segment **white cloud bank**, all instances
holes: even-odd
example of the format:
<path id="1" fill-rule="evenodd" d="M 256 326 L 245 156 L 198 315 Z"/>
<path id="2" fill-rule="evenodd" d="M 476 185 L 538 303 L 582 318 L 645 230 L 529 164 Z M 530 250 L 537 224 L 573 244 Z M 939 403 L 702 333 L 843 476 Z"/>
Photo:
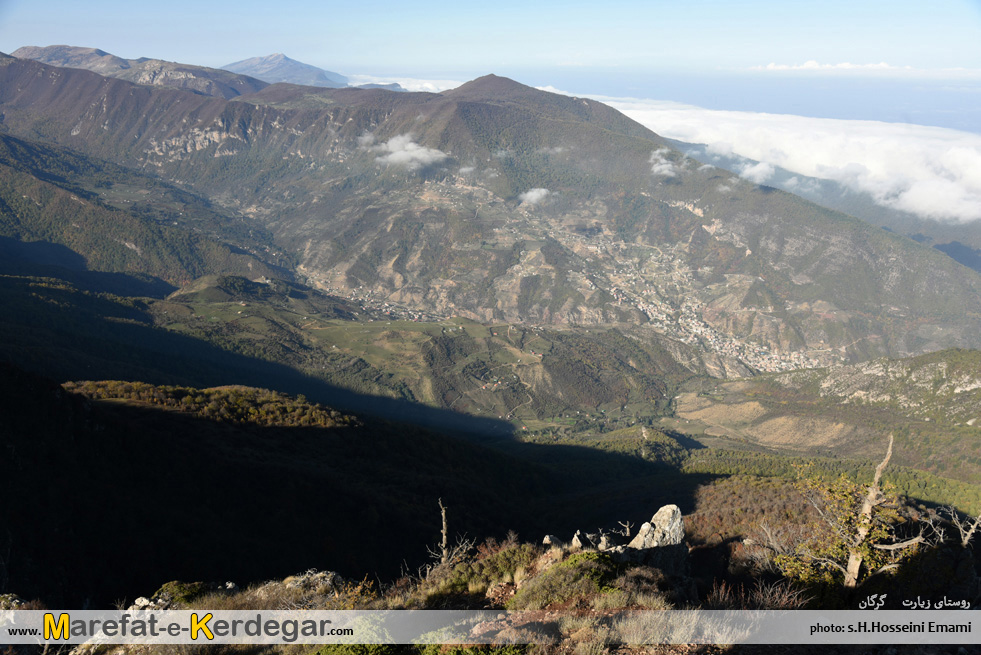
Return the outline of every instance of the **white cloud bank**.
<path id="1" fill-rule="evenodd" d="M 821 63 L 815 60 L 810 60 L 800 64 L 780 64 L 772 62 L 764 66 L 755 66 L 748 69 L 752 71 L 776 72 L 827 73 L 856 74 L 882 76 L 894 76 L 948 79 L 968 78 L 972 79 L 981 77 L 981 70 L 976 69 L 958 68 L 926 69 L 907 66 L 894 66 L 885 62 L 861 64 L 856 64 L 845 62 L 831 64 Z"/>
<path id="2" fill-rule="evenodd" d="M 534 205 L 543 201 L 550 193 L 549 189 L 541 188 L 533 188 L 519 195 L 519 200 L 523 203 L 530 205 Z"/>
<path id="3" fill-rule="evenodd" d="M 705 144 L 716 152 L 737 154 L 763 163 L 740 171 L 743 177 L 757 183 L 765 182 L 773 173 L 774 165 L 805 176 L 834 180 L 855 190 L 869 193 L 879 204 L 934 219 L 961 222 L 981 219 L 981 135 L 942 128 L 884 122 L 810 118 L 797 116 L 710 110 L 671 102 L 596 97 L 663 136 L 693 143 Z"/>
<path id="4" fill-rule="evenodd" d="M 441 162 L 448 158 L 447 154 L 439 150 L 422 146 L 414 142 L 411 134 L 399 135 L 380 145 L 372 146 L 374 139 L 373 135 L 367 134 L 359 137 L 359 144 L 381 154 L 375 159 L 379 164 L 403 166 L 413 171 Z"/>
<path id="5" fill-rule="evenodd" d="M 840 71 L 844 70 L 853 71 L 870 71 L 903 70 L 911 71 L 913 70 L 910 66 L 902 67 L 891 66 L 887 63 L 883 62 L 872 64 L 854 64 L 846 62 L 834 64 L 822 64 L 814 60 L 809 60 L 803 64 L 797 65 L 777 64 L 772 62 L 765 66 L 756 66 L 750 70 L 785 71 Z"/>

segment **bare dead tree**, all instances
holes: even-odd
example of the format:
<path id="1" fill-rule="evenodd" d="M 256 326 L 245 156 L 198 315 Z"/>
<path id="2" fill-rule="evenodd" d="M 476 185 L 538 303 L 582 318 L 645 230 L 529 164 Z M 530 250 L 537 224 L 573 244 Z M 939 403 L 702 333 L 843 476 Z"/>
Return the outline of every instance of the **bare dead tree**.
<path id="1" fill-rule="evenodd" d="M 801 524 L 786 525 L 779 529 L 773 527 L 767 521 L 763 520 L 754 527 L 750 534 L 743 542 L 750 560 L 755 568 L 760 571 L 779 572 L 779 568 L 774 561 L 777 556 L 790 556 L 795 552 L 808 540 L 810 533 L 808 526 Z M 720 534 L 720 543 L 722 538 Z"/>
<path id="2" fill-rule="evenodd" d="M 969 547 L 973 538 L 981 525 L 981 513 L 972 519 L 965 519 L 960 514 L 953 506 L 946 506 L 943 511 L 948 517 L 949 522 L 956 528 L 959 534 L 961 547 L 965 549 Z"/>
<path id="3" fill-rule="evenodd" d="M 428 577 L 435 572 L 447 570 L 466 558 L 475 545 L 475 539 L 469 539 L 464 535 L 457 535 L 456 542 L 451 546 L 449 540 L 449 534 L 447 512 L 448 507 L 444 506 L 441 497 L 438 502 L 440 508 L 442 524 L 441 531 L 441 538 L 438 546 L 427 547 L 427 552 L 438 564 L 432 563 L 423 565 L 419 570 L 418 574 L 420 578 Z"/>
<path id="4" fill-rule="evenodd" d="M 449 560 L 449 545 L 447 512 L 447 508 L 443 504 L 440 497 L 438 501 L 441 512 L 442 523 L 441 538 L 441 554 L 440 563 L 445 565 Z"/>
<path id="5" fill-rule="evenodd" d="M 894 437 L 890 435 L 886 455 L 876 468 L 873 480 L 868 488 L 860 509 L 856 532 L 851 538 L 849 545 L 849 555 L 845 569 L 845 587 L 856 587 L 864 556 L 859 546 L 865 542 L 872 526 L 872 514 L 874 509 L 885 502 L 885 497 L 881 490 L 881 480 L 882 474 L 892 455 Z"/>

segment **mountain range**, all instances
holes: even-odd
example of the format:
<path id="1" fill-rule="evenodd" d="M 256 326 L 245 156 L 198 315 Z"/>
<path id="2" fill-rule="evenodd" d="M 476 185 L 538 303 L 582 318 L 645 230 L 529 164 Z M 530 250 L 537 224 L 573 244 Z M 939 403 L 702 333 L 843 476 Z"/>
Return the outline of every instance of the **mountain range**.
<path id="1" fill-rule="evenodd" d="M 127 60 L 99 49 L 62 45 L 21 47 L 11 54 L 16 57 L 33 60 L 57 67 L 86 69 L 108 77 L 119 78 L 139 84 L 183 89 L 206 95 L 229 99 L 245 94 L 251 94 L 271 84 L 282 83 L 329 88 L 347 87 L 350 83 L 345 76 L 294 60 L 280 53 L 231 63 L 219 69 L 178 63 L 143 57 Z M 358 86 L 358 88 L 378 88 L 393 91 L 404 91 L 398 83 L 373 83 Z"/>
<path id="2" fill-rule="evenodd" d="M 478 320 L 560 325 L 622 324 L 666 333 L 733 367 L 770 368 L 791 364 L 787 358 L 823 363 L 979 344 L 980 277 L 929 247 L 687 158 L 655 134 L 600 103 L 542 92 L 492 75 L 437 95 L 273 85 L 231 101 L 101 77 L 89 72 L 8 57 L 0 68 L 3 127 L 10 135 L 57 144 L 124 167 L 147 171 L 271 232 L 276 245 L 296 258 L 296 271 L 322 289 Z"/>
<path id="3" fill-rule="evenodd" d="M 256 78 L 232 73 L 224 70 L 176 63 L 155 59 L 143 58 L 127 60 L 98 49 L 57 45 L 44 47 L 29 46 L 20 48 L 13 53 L 15 57 L 34 60 L 53 66 L 90 70 L 104 76 L 127 80 L 138 84 L 190 90 L 205 95 L 232 99 L 240 95 L 253 93 L 265 87 L 267 83 Z"/>
<path id="4" fill-rule="evenodd" d="M 68 498 L 88 482 L 101 494 L 150 479 L 177 504 L 196 490 L 243 500 L 241 514 L 329 489 L 319 506 L 341 528 L 304 531 L 303 516 L 290 514 L 287 531 L 303 541 L 296 557 L 270 557 L 275 571 L 248 563 L 248 548 L 228 560 L 249 578 L 288 573 L 318 549 L 356 571 L 375 561 L 388 574 L 400 565 L 379 546 L 362 551 L 350 535 L 396 525 L 416 554 L 424 549 L 426 503 L 444 496 L 468 502 L 463 524 L 474 531 L 529 526 L 542 514 L 556 530 L 609 514 L 612 505 L 641 517 L 653 500 L 693 507 L 694 487 L 733 472 L 782 475 L 803 457 L 822 457 L 829 472 L 879 454 L 884 435 L 894 433 L 906 492 L 925 502 L 950 502 L 977 512 L 978 360 L 981 275 L 925 243 L 769 186 L 753 184 L 595 101 L 549 93 L 491 74 L 438 94 L 265 81 L 224 70 L 114 57 L 100 50 L 55 46 L 0 56 L 0 372 L 7 442 L 18 457 L 2 461 L 5 494 L 21 493 L 44 475 L 62 480 L 30 507 L 42 512 L 45 498 Z M 13 550 L 30 563 L 15 578 L 23 585 L 64 554 L 25 512 L 6 510 Z M 167 562 L 180 575 L 206 575 L 182 564 L 206 552 L 203 566 L 219 565 L 230 542 L 205 529 L 180 540 Z M 133 553 L 143 533 L 159 541 L 192 528 L 174 519 L 158 530 L 133 519 Z M 188 451 L 199 438 L 220 468 L 199 467 L 160 453 Z M 62 567 L 37 588 L 97 584 Z M 97 537 L 90 526 L 66 519 L 54 527 L 90 543 Z M 123 557 L 121 548 L 91 549 L 97 558 Z M 263 522 L 262 553 L 278 548 Z M 100 599 L 121 587 L 98 583 Z"/>

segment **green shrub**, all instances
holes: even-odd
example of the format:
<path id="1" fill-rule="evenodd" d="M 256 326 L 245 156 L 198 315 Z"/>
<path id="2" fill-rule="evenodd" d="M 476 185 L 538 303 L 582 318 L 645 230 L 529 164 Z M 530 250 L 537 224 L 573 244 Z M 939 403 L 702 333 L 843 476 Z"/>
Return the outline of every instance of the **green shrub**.
<path id="1" fill-rule="evenodd" d="M 191 583 L 176 581 L 172 581 L 165 584 L 152 595 L 154 599 L 168 600 L 174 605 L 185 606 L 195 599 L 210 591 L 210 586 L 203 582 L 191 582 Z"/>
<path id="2" fill-rule="evenodd" d="M 589 599 L 606 590 L 613 590 L 609 585 L 616 577 L 616 568 L 609 555 L 597 552 L 586 552 L 575 554 L 526 583 L 508 604 L 508 609 L 542 609 L 555 604 L 563 604 L 574 600 Z"/>
<path id="3" fill-rule="evenodd" d="M 514 582 L 515 573 L 521 568 L 529 566 L 537 556 L 537 549 L 531 544 L 520 544 L 515 541 L 507 541 L 498 549 L 494 543 L 480 547 L 489 554 L 482 557 L 480 552 L 476 559 L 459 564 L 454 570 L 454 577 L 459 579 L 463 586 L 470 590 L 479 589 L 483 591 L 495 584 L 502 582 Z"/>

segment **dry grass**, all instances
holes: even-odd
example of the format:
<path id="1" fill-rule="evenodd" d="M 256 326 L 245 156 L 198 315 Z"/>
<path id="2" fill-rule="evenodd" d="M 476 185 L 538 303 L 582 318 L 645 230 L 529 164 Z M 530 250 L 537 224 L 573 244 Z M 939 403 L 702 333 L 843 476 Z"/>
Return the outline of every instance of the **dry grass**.
<path id="1" fill-rule="evenodd" d="M 312 570 L 300 575 L 288 577 L 282 581 L 272 581 L 233 593 L 221 592 L 209 593 L 194 599 L 193 605 L 203 608 L 222 610 L 336 610 L 373 608 L 378 597 L 374 583 L 365 578 L 361 581 L 343 581 L 335 573 Z"/>
<path id="2" fill-rule="evenodd" d="M 705 609 L 728 610 L 790 610 L 803 609 L 811 599 L 805 591 L 784 580 L 770 583 L 757 581 L 748 592 L 744 586 L 736 586 L 723 582 L 715 584 L 704 603 Z"/>

